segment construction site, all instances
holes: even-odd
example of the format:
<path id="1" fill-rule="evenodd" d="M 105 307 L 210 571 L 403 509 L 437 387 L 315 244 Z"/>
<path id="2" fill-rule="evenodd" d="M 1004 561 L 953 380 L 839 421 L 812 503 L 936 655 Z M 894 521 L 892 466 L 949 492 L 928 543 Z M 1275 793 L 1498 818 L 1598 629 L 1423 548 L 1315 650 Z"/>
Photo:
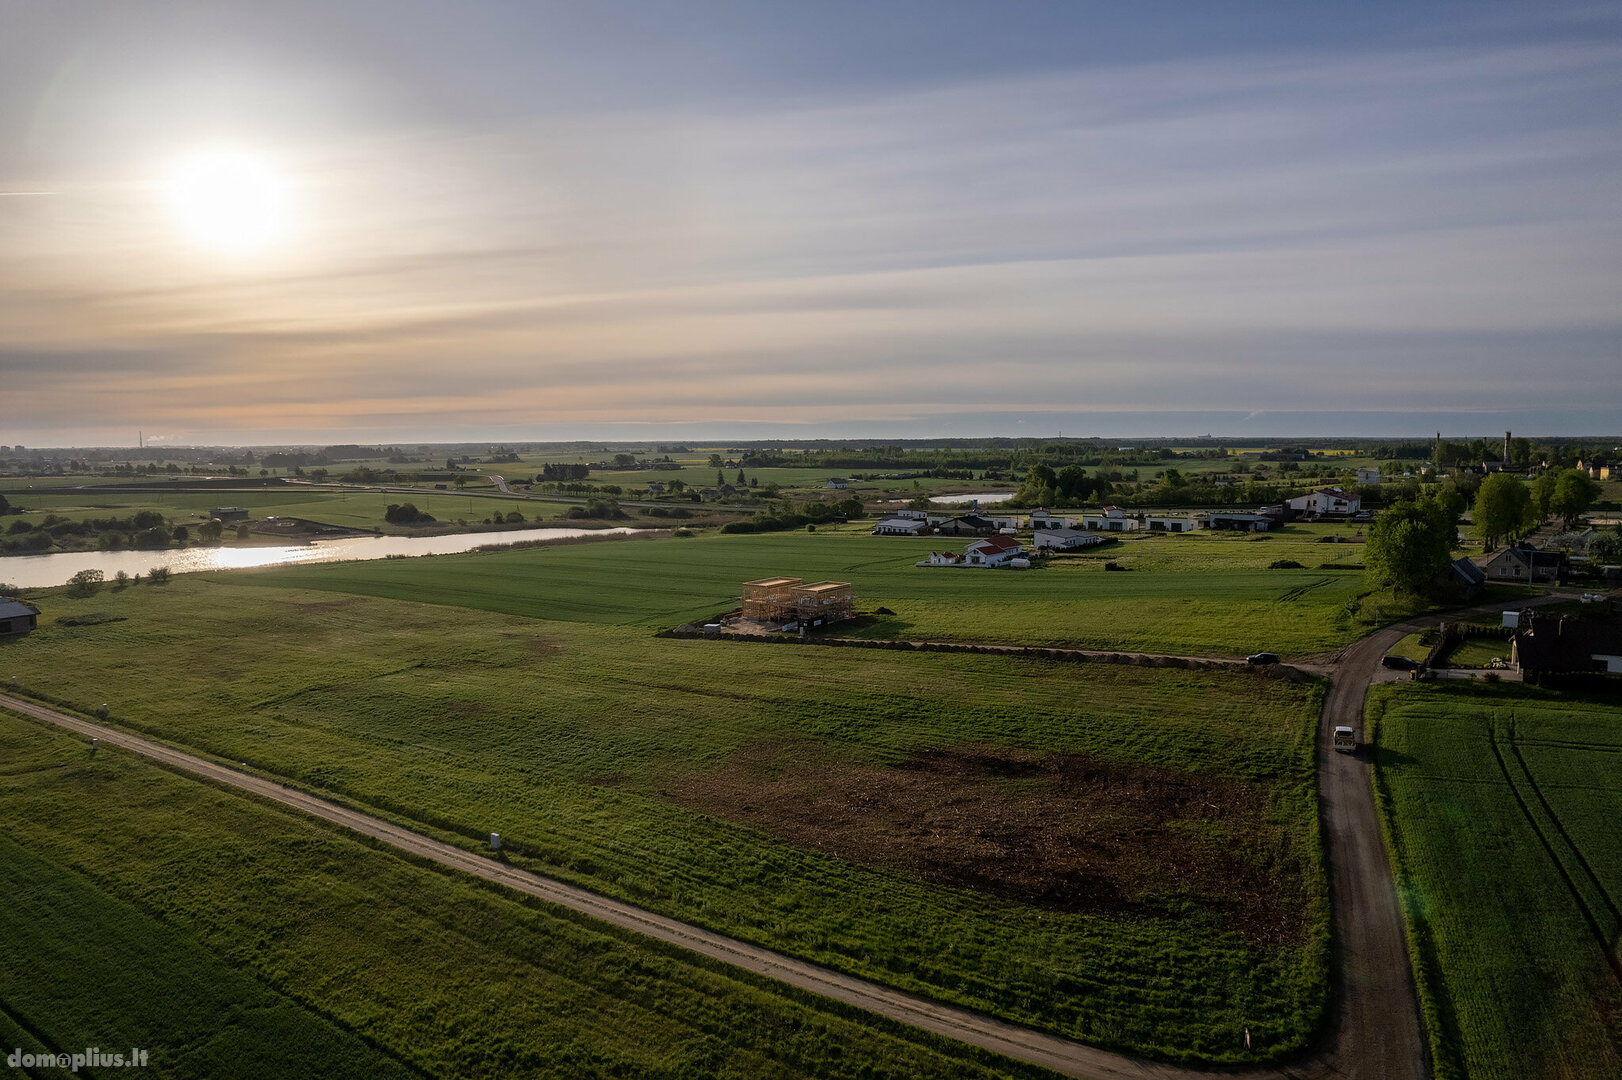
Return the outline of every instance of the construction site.
<path id="1" fill-rule="evenodd" d="M 851 582 L 822 581 L 807 585 L 799 578 L 777 577 L 743 583 L 741 593 L 742 607 L 741 618 L 774 627 L 792 624 L 815 627 L 850 618 L 855 611 Z"/>

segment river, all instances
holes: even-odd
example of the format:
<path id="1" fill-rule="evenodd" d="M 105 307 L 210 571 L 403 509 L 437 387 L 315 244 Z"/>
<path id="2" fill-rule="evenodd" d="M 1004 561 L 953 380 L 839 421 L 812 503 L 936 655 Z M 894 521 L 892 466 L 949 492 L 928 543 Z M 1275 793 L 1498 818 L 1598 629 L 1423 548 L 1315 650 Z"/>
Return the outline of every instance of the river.
<path id="1" fill-rule="evenodd" d="M 390 556 L 408 557 L 460 553 L 482 546 L 539 540 L 633 533 L 641 530 L 619 527 L 607 529 L 545 528 L 416 537 L 393 536 L 340 538 L 290 546 L 234 547 L 189 547 L 181 549 L 100 551 L 0 557 L 0 582 L 28 589 L 61 585 L 80 570 L 100 569 L 110 581 L 119 572 L 146 575 L 152 567 L 167 566 L 172 573 L 216 571 L 289 564 L 381 559 Z"/>

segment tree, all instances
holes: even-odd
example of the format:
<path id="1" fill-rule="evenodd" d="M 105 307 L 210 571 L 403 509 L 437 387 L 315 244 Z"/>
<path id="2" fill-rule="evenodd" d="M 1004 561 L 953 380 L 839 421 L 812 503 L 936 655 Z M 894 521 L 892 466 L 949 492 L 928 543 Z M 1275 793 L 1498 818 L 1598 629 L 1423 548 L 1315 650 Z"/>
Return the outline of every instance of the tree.
<path id="1" fill-rule="evenodd" d="M 66 592 L 69 597 L 82 598 L 92 596 L 98 591 L 100 585 L 104 579 L 104 572 L 98 569 L 86 569 L 77 572 L 68 579 Z"/>
<path id="2" fill-rule="evenodd" d="M 212 519 L 198 526 L 198 537 L 207 543 L 217 543 L 222 537 L 224 526 L 219 519 Z"/>
<path id="3" fill-rule="evenodd" d="M 1599 486 L 1584 470 L 1570 469 L 1559 474 L 1549 505 L 1550 510 L 1562 518 L 1567 529 L 1574 529 L 1578 527 L 1582 514 L 1594 503 L 1600 492 Z"/>
<path id="4" fill-rule="evenodd" d="M 1500 540 L 1512 537 L 1536 521 L 1530 489 L 1517 477 L 1503 473 L 1496 473 L 1484 479 L 1478 491 L 1473 514 L 1474 529 L 1490 547 Z"/>
<path id="5" fill-rule="evenodd" d="M 747 485 L 745 474 L 743 470 L 739 469 L 735 482 L 737 487 L 742 488 Z"/>
<path id="6" fill-rule="evenodd" d="M 1546 520 L 1552 512 L 1552 505 L 1560 470 L 1547 470 L 1537 477 L 1530 486 L 1530 493 L 1538 521 Z"/>
<path id="7" fill-rule="evenodd" d="M 1593 562 L 1605 565 L 1622 563 L 1622 525 L 1613 531 L 1600 533 L 1590 540 L 1586 553 Z"/>
<path id="8" fill-rule="evenodd" d="M 170 576 L 170 568 L 166 566 L 150 568 L 148 574 L 149 583 L 153 585 L 165 585 L 169 582 Z"/>
<path id="9" fill-rule="evenodd" d="M 708 463 L 709 467 L 719 470 L 723 467 L 724 463 L 722 456 L 718 453 L 712 453 L 708 459 Z"/>
<path id="10" fill-rule="evenodd" d="M 1366 576 L 1377 587 L 1390 587 L 1401 593 L 1415 594 L 1446 570 L 1451 560 L 1453 532 L 1444 510 L 1433 501 L 1417 502 L 1402 501 L 1379 515 L 1368 531 L 1364 552 Z"/>
<path id="11" fill-rule="evenodd" d="M 0 514 L 10 513 L 11 509 L 9 502 L 3 494 L 0 494 Z"/>
<path id="12" fill-rule="evenodd" d="M 182 543 L 186 543 L 189 539 L 189 531 L 187 527 L 183 525 L 177 525 L 173 530 L 172 536 L 175 541 Z"/>

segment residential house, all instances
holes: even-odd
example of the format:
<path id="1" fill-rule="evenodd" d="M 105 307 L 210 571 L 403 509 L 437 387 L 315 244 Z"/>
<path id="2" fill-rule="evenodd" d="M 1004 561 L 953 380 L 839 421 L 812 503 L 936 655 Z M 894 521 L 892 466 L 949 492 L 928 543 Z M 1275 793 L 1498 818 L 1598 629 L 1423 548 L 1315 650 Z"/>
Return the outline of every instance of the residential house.
<path id="1" fill-rule="evenodd" d="M 1047 550 L 1060 551 L 1077 549 L 1104 543 L 1106 538 L 1095 532 L 1065 528 L 1047 528 L 1034 531 L 1034 545 L 1037 550 Z"/>
<path id="2" fill-rule="evenodd" d="M 1522 614 L 1518 631 L 1511 639 L 1511 659 L 1528 681 L 1536 682 L 1545 675 L 1622 675 L 1622 624 L 1613 619 L 1574 618 L 1527 612 Z"/>
<path id="3" fill-rule="evenodd" d="M 1213 511 L 1208 516 L 1208 527 L 1215 530 L 1266 531 L 1270 529 L 1275 520 L 1273 516 L 1262 513 L 1226 512 Z"/>
<path id="4" fill-rule="evenodd" d="M 935 531 L 943 535 L 960 536 L 988 536 L 998 533 L 1000 526 L 993 520 L 973 514 L 969 514 L 931 521 Z"/>
<path id="5" fill-rule="evenodd" d="M 1173 515 L 1147 515 L 1144 521 L 1145 528 L 1151 532 L 1183 533 L 1193 531 L 1199 527 L 1197 519 L 1189 516 Z"/>
<path id="6" fill-rule="evenodd" d="M 1566 552 L 1541 550 L 1522 543 L 1504 548 L 1481 564 L 1481 569 L 1489 580 L 1525 583 L 1557 583 L 1569 570 Z"/>
<path id="7" fill-rule="evenodd" d="M 1356 483 L 1364 485 L 1377 485 L 1381 483 L 1381 476 L 1379 467 L 1372 468 L 1358 468 L 1356 472 Z"/>
<path id="8" fill-rule="evenodd" d="M 1130 516 L 1118 506 L 1105 506 L 1101 512 L 1083 514 L 1079 523 L 1080 528 L 1089 530 L 1113 532 L 1127 532 L 1140 530 L 1141 524 L 1137 518 Z"/>
<path id="9" fill-rule="evenodd" d="M 1305 495 L 1288 500 L 1287 506 L 1293 511 L 1315 516 L 1334 514 L 1356 514 L 1361 508 L 1361 502 L 1359 497 L 1337 488 L 1322 488 Z"/>
<path id="10" fill-rule="evenodd" d="M 9 636 L 20 636 L 37 628 L 37 619 L 39 609 L 23 601 L 7 597 L 0 597 L 0 637 Z"/>
<path id="11" fill-rule="evenodd" d="M 918 518 L 896 517 L 883 520 L 877 523 L 871 531 L 872 536 L 918 536 L 925 532 L 928 527 L 926 522 Z"/>
<path id="12" fill-rule="evenodd" d="M 1075 527 L 1078 519 L 1072 516 L 1064 516 L 1056 515 L 1044 508 L 1037 508 L 1030 513 L 1029 518 L 1030 528 L 1034 531 L 1057 529 L 1071 529 Z"/>
<path id="13" fill-rule="evenodd" d="M 848 488 L 850 484 L 850 479 L 837 477 L 828 479 L 826 484 L 826 488 L 843 490 Z"/>
<path id="14" fill-rule="evenodd" d="M 961 555 L 949 552 L 932 552 L 928 559 L 918 562 L 919 566 L 945 566 L 996 567 L 1010 565 L 1014 560 L 1023 558 L 1023 545 L 1016 539 L 1003 535 L 993 535 L 969 544 Z"/>

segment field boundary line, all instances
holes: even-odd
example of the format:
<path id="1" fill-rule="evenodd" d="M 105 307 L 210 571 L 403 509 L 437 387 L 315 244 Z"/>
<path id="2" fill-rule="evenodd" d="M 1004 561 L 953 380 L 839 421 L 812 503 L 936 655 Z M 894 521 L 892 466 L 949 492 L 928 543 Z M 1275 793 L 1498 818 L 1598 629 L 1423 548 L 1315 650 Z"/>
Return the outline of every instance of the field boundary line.
<path id="1" fill-rule="evenodd" d="M 1525 819 L 1563 880 L 1592 934 L 1614 977 L 1622 984 L 1622 964 L 1613 953 L 1604 933 L 1588 903 L 1582 895 L 1565 864 L 1559 857 L 1516 784 L 1500 747 L 1495 724 L 1489 730 L 1489 744 L 1506 783 Z"/>
<path id="2" fill-rule="evenodd" d="M 1515 726 L 1512 720 L 1508 726 L 1507 739 L 1511 753 L 1537 799 L 1555 829 L 1604 902 L 1618 928 L 1622 933 L 1622 912 L 1604 884 L 1597 876 L 1588 860 L 1566 829 L 1559 816 L 1545 796 L 1540 786 L 1521 753 L 1517 743 Z"/>

